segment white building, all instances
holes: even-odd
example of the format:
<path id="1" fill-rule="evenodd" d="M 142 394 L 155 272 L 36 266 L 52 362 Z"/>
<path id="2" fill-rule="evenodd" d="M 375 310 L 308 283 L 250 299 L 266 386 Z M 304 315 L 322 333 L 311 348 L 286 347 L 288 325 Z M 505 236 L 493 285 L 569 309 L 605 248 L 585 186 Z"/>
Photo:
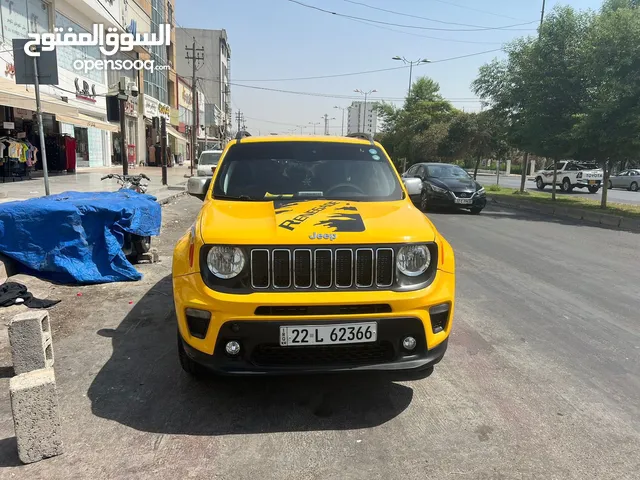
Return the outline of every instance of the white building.
<path id="1" fill-rule="evenodd" d="M 365 102 L 361 101 L 354 101 L 348 109 L 347 134 L 356 133 L 369 133 L 373 135 L 377 132 L 377 113 L 374 108 L 375 104 L 367 101 L 365 113 Z"/>

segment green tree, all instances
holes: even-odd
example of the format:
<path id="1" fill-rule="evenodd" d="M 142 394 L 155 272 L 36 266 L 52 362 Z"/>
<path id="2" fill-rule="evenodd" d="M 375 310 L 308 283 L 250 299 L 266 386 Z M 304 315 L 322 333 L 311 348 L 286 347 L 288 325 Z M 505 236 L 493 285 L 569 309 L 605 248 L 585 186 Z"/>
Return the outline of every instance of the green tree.
<path id="1" fill-rule="evenodd" d="M 578 65 L 584 39 L 593 17 L 590 13 L 577 11 L 567 6 L 554 8 L 541 27 L 540 38 L 524 38 L 516 40 L 506 47 L 507 59 L 503 61 L 495 61 L 480 68 L 479 77 L 471 84 L 476 94 L 487 100 L 496 114 L 502 117 L 509 142 L 520 149 L 557 160 L 569 155 L 575 150 L 575 137 L 572 132 L 577 121 L 576 114 L 580 108 L 584 91 Z M 554 169 L 552 197 L 555 201 L 557 173 L 554 160 Z"/>

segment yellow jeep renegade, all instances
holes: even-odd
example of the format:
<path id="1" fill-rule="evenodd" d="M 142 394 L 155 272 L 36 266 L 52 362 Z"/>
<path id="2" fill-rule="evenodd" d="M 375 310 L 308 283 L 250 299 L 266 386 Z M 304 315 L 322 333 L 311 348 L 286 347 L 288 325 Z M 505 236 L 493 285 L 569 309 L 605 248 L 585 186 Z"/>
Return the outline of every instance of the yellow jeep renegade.
<path id="1" fill-rule="evenodd" d="M 191 229 L 178 241 L 173 258 L 173 286 L 178 327 L 178 346 L 181 365 L 190 374 L 200 374 L 202 367 L 223 374 L 268 374 L 386 370 L 427 370 L 440 361 L 445 352 L 454 314 L 455 262 L 451 246 L 409 198 L 420 185 L 401 180 L 383 147 L 364 134 L 345 137 L 254 137 L 242 133 L 224 149 L 213 177 L 193 177 L 188 182 L 189 193 L 205 201 Z"/>

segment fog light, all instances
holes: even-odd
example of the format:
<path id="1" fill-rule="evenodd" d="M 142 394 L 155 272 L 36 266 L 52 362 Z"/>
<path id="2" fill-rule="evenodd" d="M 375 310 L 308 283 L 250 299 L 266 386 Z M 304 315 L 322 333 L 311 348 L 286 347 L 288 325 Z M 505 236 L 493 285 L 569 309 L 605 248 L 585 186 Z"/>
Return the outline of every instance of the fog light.
<path id="1" fill-rule="evenodd" d="M 227 353 L 231 356 L 237 356 L 240 352 L 241 348 L 239 343 L 236 341 L 230 341 L 226 343 L 225 349 Z"/>
<path id="2" fill-rule="evenodd" d="M 403 348 L 408 351 L 411 351 L 415 349 L 417 343 L 415 338 L 410 336 L 408 336 L 403 339 L 402 345 L 403 343 Z"/>

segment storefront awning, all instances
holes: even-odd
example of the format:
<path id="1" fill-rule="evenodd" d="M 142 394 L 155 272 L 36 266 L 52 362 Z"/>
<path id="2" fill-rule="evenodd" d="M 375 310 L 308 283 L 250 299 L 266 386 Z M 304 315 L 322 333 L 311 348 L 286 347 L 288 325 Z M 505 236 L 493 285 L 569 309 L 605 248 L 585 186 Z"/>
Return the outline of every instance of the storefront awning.
<path id="1" fill-rule="evenodd" d="M 33 111 L 36 111 L 35 91 L 33 86 L 22 85 L 18 85 L 11 81 L 0 79 L 0 105 L 5 106 Z M 78 109 L 66 103 L 47 94 L 41 93 L 41 106 L 43 113 L 58 115 L 63 115 L 74 116 L 78 114 Z"/>
<path id="2" fill-rule="evenodd" d="M 84 114 L 79 113 L 74 116 L 56 115 L 56 119 L 60 122 L 72 124 L 76 126 L 88 128 L 91 127 L 112 132 L 119 132 L 120 130 L 119 125 L 99 120 Z"/>
<path id="3" fill-rule="evenodd" d="M 177 140 L 186 144 L 187 140 L 186 136 L 177 131 L 175 128 L 170 125 L 167 124 L 166 128 L 167 134 L 168 134 L 172 136 Z"/>

